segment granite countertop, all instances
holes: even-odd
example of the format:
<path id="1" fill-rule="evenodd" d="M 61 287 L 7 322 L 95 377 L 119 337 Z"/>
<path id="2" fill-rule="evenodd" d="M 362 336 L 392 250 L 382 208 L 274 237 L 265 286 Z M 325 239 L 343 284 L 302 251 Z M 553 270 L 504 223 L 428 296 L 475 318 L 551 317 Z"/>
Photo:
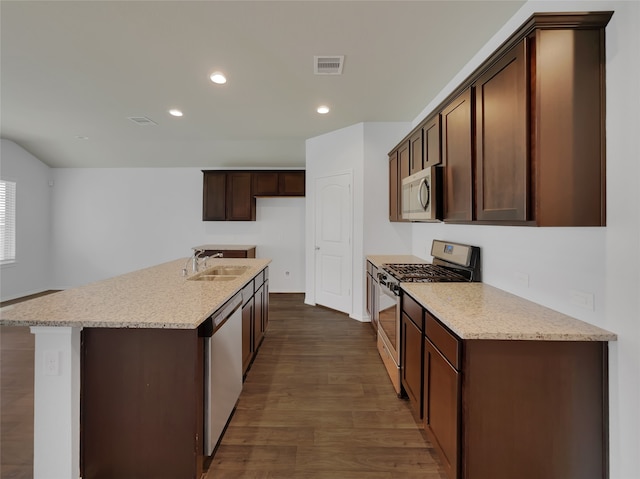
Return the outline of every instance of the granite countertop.
<path id="1" fill-rule="evenodd" d="M 270 259 L 238 259 L 232 258 L 208 259 L 207 264 L 208 268 L 218 265 L 249 265 L 248 270 L 231 281 L 193 281 L 181 275 L 188 260 L 184 258 L 119 276 L 37 298 L 0 309 L 0 325 L 140 328 L 194 329 L 237 293 L 270 263 Z"/>
<path id="2" fill-rule="evenodd" d="M 406 264 L 415 263 L 429 263 L 430 261 L 425 260 L 416 256 L 410 255 L 369 255 L 365 257 L 367 260 L 372 262 L 376 267 L 380 268 L 383 264 L 392 263 L 408 263 Z"/>
<path id="3" fill-rule="evenodd" d="M 499 289 L 482 283 L 401 283 L 401 287 L 462 339 L 576 341 L 613 341 L 617 339 L 616 334 L 550 309 Z"/>
<path id="4" fill-rule="evenodd" d="M 236 250 L 240 251 L 249 250 L 257 247 L 255 245 L 249 245 L 227 244 L 226 245 L 220 244 L 207 244 L 205 245 L 196 246 L 191 249 L 196 250 L 223 250 L 236 251 Z"/>

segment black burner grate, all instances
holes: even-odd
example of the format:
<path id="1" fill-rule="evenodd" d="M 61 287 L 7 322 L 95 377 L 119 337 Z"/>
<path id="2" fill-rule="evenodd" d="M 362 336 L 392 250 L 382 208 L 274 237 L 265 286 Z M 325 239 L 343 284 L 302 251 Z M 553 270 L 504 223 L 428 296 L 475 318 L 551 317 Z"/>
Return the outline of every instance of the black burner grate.
<path id="1" fill-rule="evenodd" d="M 400 282 L 463 282 L 470 281 L 470 279 L 456 270 L 432 264 L 385 264 L 382 268 Z"/>

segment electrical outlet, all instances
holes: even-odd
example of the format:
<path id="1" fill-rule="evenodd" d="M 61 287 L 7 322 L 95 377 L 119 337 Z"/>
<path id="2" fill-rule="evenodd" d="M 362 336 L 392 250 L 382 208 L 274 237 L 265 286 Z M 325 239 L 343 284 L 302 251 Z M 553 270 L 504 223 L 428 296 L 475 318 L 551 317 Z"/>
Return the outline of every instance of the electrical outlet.
<path id="1" fill-rule="evenodd" d="M 44 375 L 51 376 L 56 376 L 60 375 L 60 351 L 52 350 L 48 350 L 43 352 L 44 364 Z"/>
<path id="2" fill-rule="evenodd" d="M 517 283 L 522 286 L 528 288 L 529 286 L 529 274 L 522 272 L 514 272 L 514 277 Z"/>
<path id="3" fill-rule="evenodd" d="M 594 294 L 592 293 L 575 290 L 571 290 L 570 295 L 571 303 L 575 305 L 589 310 L 594 311 Z"/>

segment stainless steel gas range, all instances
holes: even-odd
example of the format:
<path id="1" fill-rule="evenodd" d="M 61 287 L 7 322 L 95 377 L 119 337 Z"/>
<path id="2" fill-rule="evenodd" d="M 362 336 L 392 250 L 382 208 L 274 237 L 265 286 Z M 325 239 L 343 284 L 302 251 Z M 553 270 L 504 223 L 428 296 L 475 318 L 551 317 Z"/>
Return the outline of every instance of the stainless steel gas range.
<path id="1" fill-rule="evenodd" d="M 387 264 L 382 265 L 382 271 L 378 272 L 378 281 L 380 289 L 389 299 L 387 308 L 378 310 L 378 349 L 398 395 L 401 395 L 400 376 L 401 365 L 400 336 L 401 310 L 401 293 L 400 282 L 477 282 L 481 281 L 480 251 L 479 247 L 449 242 L 434 240 L 432 244 L 431 252 L 433 263 Z"/>

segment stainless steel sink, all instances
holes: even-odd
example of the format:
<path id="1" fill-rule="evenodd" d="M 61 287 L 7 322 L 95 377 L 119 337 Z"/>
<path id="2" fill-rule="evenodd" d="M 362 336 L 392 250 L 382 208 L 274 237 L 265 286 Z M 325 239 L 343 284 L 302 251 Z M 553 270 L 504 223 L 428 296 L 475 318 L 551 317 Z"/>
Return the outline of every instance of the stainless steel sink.
<path id="1" fill-rule="evenodd" d="M 216 266 L 203 271 L 203 275 L 222 276 L 227 276 L 229 275 L 234 276 L 238 276 L 246 272 L 249 267 L 247 266 Z"/>
<path id="2" fill-rule="evenodd" d="M 231 281 L 246 272 L 249 268 L 249 266 L 242 266 L 231 265 L 227 266 L 217 266 L 209 268 L 186 279 L 194 281 Z"/>
<path id="3" fill-rule="evenodd" d="M 225 275 L 211 275 L 202 274 L 198 275 L 195 275 L 187 279 L 189 280 L 196 281 L 231 281 L 237 278 L 237 276 Z"/>

